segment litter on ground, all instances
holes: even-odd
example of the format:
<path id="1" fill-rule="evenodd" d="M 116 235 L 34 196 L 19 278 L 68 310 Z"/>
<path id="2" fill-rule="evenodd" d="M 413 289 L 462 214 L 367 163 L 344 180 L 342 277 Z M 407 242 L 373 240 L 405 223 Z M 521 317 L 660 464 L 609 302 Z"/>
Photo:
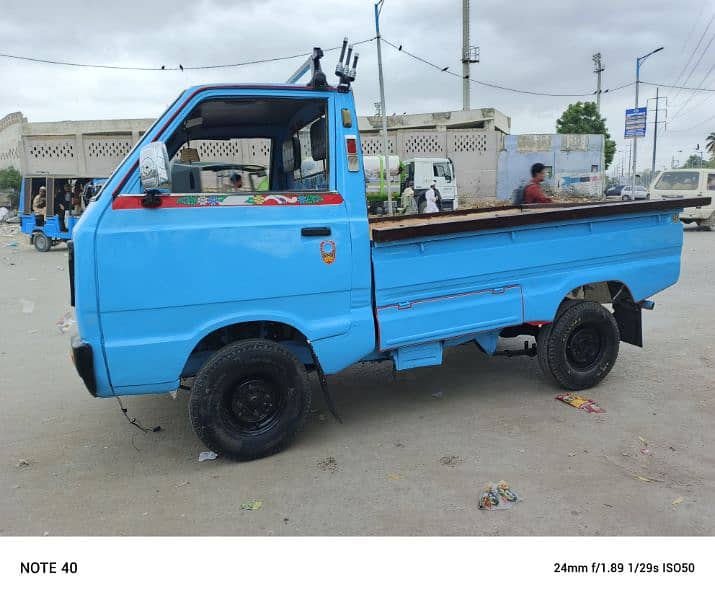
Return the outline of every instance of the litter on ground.
<path id="1" fill-rule="evenodd" d="M 337 462 L 335 458 L 330 456 L 318 462 L 318 466 L 321 470 L 335 473 L 334 472 L 338 471 L 338 467 Z"/>
<path id="2" fill-rule="evenodd" d="M 514 504 L 520 501 L 519 496 L 512 490 L 507 482 L 502 480 L 497 484 L 490 482 L 486 485 L 482 493 L 479 498 L 479 509 L 486 510 L 502 510 L 510 508 Z"/>
<path id="3" fill-rule="evenodd" d="M 673 500 L 672 504 L 674 507 L 679 505 L 680 504 L 684 501 L 684 497 L 680 496 Z"/>
<path id="4" fill-rule="evenodd" d="M 215 460 L 218 456 L 215 452 L 211 451 L 204 451 L 199 454 L 199 456 L 198 461 L 201 462 L 211 460 Z"/>
<path id="5" fill-rule="evenodd" d="M 251 501 L 241 504 L 241 509 L 244 510 L 253 511 L 260 510 L 264 501 L 258 500 L 251 500 Z"/>
<path id="6" fill-rule="evenodd" d="M 576 408 L 591 413 L 604 413 L 607 411 L 601 407 L 594 401 L 573 393 L 564 393 L 556 396 L 555 399 L 559 400 Z"/>
<path id="7" fill-rule="evenodd" d="M 452 455 L 453 456 L 444 456 L 440 458 L 440 464 L 447 466 L 453 467 L 463 462 L 463 460 L 461 457 Z"/>
<path id="8" fill-rule="evenodd" d="M 63 334 L 70 330 L 73 325 L 77 322 L 71 318 L 71 312 L 66 312 L 56 323 L 61 333 Z"/>

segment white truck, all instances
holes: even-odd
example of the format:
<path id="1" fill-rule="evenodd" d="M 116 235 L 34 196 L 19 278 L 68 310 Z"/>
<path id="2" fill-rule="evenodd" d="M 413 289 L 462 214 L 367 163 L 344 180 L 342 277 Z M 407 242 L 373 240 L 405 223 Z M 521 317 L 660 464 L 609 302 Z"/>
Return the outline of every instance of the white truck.
<path id="1" fill-rule="evenodd" d="M 447 158 L 412 158 L 403 162 L 404 180 L 413 182 L 413 187 L 416 197 L 429 188 L 432 182 L 436 181 L 436 187 L 441 197 L 441 211 L 458 210 L 457 184 L 452 161 Z"/>
<path id="2" fill-rule="evenodd" d="M 663 171 L 650 187 L 650 199 L 675 199 L 695 197 L 715 198 L 715 169 L 688 169 L 672 169 Z M 684 224 L 695 223 L 700 229 L 709 230 L 715 229 L 715 208 L 712 203 L 704 203 L 703 206 L 684 208 L 679 218 Z"/>
<path id="3" fill-rule="evenodd" d="M 441 197 L 441 211 L 458 209 L 457 186 L 453 165 L 450 159 L 438 157 L 413 158 L 402 161 L 395 155 L 390 155 L 387 169 L 384 155 L 364 155 L 363 160 L 368 201 L 372 212 L 379 214 L 386 212 L 387 189 L 386 188 L 387 178 L 389 178 L 393 199 L 399 200 L 400 195 L 407 182 L 412 181 L 416 199 L 426 191 L 434 180 Z"/>

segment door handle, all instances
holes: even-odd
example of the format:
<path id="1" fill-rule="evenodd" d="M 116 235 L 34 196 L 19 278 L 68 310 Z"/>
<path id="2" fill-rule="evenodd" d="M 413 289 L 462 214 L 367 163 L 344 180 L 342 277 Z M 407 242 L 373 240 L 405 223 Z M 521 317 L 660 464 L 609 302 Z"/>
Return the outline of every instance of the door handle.
<path id="1" fill-rule="evenodd" d="M 307 237 L 326 237 L 331 235 L 331 227 L 306 227 L 301 229 L 301 235 Z"/>

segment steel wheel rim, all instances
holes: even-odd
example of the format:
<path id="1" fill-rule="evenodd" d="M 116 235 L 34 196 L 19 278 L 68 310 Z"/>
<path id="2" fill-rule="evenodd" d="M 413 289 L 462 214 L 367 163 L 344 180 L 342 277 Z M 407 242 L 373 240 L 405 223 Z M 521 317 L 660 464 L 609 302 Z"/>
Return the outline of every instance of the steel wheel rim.
<path id="1" fill-rule="evenodd" d="M 225 421 L 234 429 L 244 435 L 259 435 L 273 428 L 279 420 L 285 406 L 285 398 L 277 384 L 269 377 L 263 374 L 255 374 L 241 379 L 228 386 L 221 400 L 221 412 Z"/>
<path id="2" fill-rule="evenodd" d="M 593 367 L 600 359 L 604 350 L 603 335 L 600 329 L 594 324 L 584 324 L 576 328 L 569 336 L 566 345 L 566 357 L 570 364 L 577 370 L 586 371 Z"/>

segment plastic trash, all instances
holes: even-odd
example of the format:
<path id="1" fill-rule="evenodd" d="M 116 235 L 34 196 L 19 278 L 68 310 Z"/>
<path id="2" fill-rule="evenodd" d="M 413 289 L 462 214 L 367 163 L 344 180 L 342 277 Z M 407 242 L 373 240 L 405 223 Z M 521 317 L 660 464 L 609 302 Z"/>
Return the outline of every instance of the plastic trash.
<path id="1" fill-rule="evenodd" d="M 71 318 L 71 313 L 67 311 L 56 323 L 61 333 L 63 334 L 70 330 L 71 328 L 76 322 L 75 320 Z"/>
<path id="2" fill-rule="evenodd" d="M 253 511 L 260 510 L 264 502 L 260 500 L 251 500 L 251 501 L 241 504 L 241 509 L 244 510 Z"/>
<path id="3" fill-rule="evenodd" d="M 507 482 L 502 480 L 497 484 L 490 482 L 486 485 L 479 499 L 479 509 L 486 510 L 503 510 L 511 508 L 512 505 L 520 501 L 519 496 L 512 490 Z"/>
<path id="4" fill-rule="evenodd" d="M 34 301 L 30 300 L 22 299 L 20 301 L 22 309 L 22 313 L 26 314 L 30 314 L 34 312 L 35 305 Z"/>
<path id="5" fill-rule="evenodd" d="M 576 408 L 591 413 L 604 413 L 607 411 L 602 408 L 594 401 L 573 393 L 564 393 L 556 396 L 555 399 L 559 400 Z"/>
<path id="6" fill-rule="evenodd" d="M 5 247 L 13 247 L 13 248 L 18 246 L 18 245 L 17 241 L 12 241 L 5 244 Z"/>
<path id="7" fill-rule="evenodd" d="M 211 451 L 204 451 L 199 454 L 199 456 L 198 461 L 201 462 L 209 460 L 215 460 L 218 456 L 215 452 Z"/>

